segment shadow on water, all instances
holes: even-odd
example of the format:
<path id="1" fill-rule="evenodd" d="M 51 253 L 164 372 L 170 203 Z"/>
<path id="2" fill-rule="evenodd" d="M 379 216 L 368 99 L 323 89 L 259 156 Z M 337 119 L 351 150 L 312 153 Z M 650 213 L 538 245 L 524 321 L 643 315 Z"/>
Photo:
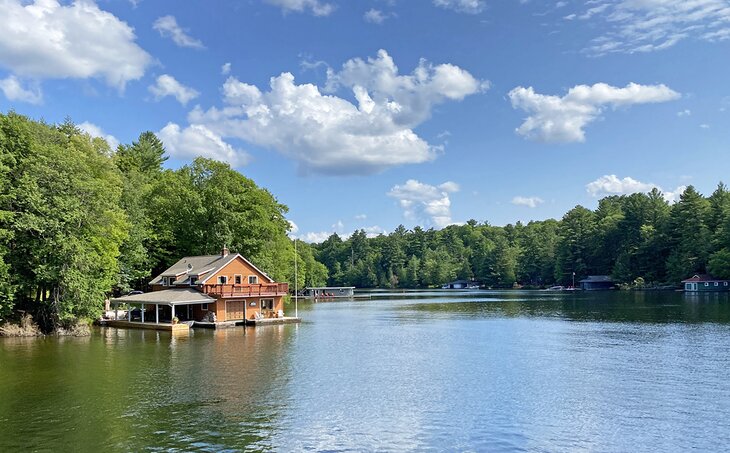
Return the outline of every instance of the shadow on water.
<path id="1" fill-rule="evenodd" d="M 513 290 L 495 291 L 471 291 L 390 292 L 373 292 L 370 299 L 374 302 L 396 302 L 395 309 L 403 312 L 403 316 L 478 318 L 507 317 L 556 318 L 575 321 L 672 323 L 691 323 L 708 322 L 724 324 L 730 323 L 730 293 L 688 294 L 672 291 L 624 291 L 578 292 L 518 291 Z"/>

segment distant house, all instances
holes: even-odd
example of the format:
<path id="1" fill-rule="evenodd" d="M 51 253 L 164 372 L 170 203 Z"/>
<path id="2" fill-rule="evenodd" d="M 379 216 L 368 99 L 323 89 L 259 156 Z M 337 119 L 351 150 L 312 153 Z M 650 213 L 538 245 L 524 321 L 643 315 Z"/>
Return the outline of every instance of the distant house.
<path id="1" fill-rule="evenodd" d="M 442 285 L 442 289 L 478 289 L 480 285 L 477 281 L 460 280 L 456 280 L 458 281 L 453 281 Z"/>
<path id="2" fill-rule="evenodd" d="M 275 317 L 283 313 L 283 296 L 288 293 L 288 284 L 276 282 L 265 273 L 239 254 L 230 254 L 226 247 L 219 255 L 196 256 L 184 257 L 156 277 L 150 283 L 152 292 L 111 299 L 113 303 L 141 307 L 139 315 L 141 322 L 169 322 L 174 318 L 184 321 L 230 322 Z M 131 322 L 133 312 L 126 314 Z"/>
<path id="3" fill-rule="evenodd" d="M 579 281 L 581 290 L 608 290 L 614 288 L 615 284 L 611 277 L 606 275 L 593 275 Z"/>
<path id="4" fill-rule="evenodd" d="M 682 281 L 685 291 L 690 292 L 707 292 L 730 291 L 730 281 L 719 279 L 707 274 L 698 274 L 690 278 Z"/>

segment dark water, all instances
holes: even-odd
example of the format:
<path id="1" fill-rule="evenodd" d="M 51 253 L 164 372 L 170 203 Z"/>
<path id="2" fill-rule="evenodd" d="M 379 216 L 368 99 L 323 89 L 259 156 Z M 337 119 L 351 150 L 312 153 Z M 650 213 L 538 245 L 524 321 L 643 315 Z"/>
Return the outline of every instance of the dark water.
<path id="1" fill-rule="evenodd" d="M 99 329 L 91 338 L 0 339 L 0 451 L 422 451 L 718 451 L 730 449 L 730 301 L 728 295 L 687 296 L 680 293 L 438 292 L 374 293 L 370 300 L 299 304 L 304 324 L 214 331 L 196 330 L 188 336 L 132 330 Z"/>

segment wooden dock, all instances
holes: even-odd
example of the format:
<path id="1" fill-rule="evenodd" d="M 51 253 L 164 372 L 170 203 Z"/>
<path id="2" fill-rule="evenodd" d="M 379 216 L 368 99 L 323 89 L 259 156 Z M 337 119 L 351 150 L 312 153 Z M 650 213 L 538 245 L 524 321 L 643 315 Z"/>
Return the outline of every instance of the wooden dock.
<path id="1" fill-rule="evenodd" d="M 168 331 L 176 333 L 179 332 L 189 332 L 190 328 L 187 324 L 183 323 L 174 324 L 166 323 L 150 323 L 132 322 L 125 320 L 106 320 L 103 325 L 118 328 L 141 329 L 164 331 Z"/>
<path id="2" fill-rule="evenodd" d="M 283 317 L 279 318 L 268 318 L 252 319 L 248 319 L 245 321 L 247 326 L 248 325 L 258 326 L 283 324 L 300 323 L 302 318 L 295 317 Z"/>

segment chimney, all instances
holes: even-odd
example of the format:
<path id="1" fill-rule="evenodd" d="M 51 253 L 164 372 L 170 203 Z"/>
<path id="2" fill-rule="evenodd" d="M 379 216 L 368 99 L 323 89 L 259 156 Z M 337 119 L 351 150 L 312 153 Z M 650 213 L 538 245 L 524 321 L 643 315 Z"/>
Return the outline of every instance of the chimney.
<path id="1" fill-rule="evenodd" d="M 222 250 L 221 256 L 224 257 L 225 257 L 229 255 L 229 250 L 225 244 Z"/>

